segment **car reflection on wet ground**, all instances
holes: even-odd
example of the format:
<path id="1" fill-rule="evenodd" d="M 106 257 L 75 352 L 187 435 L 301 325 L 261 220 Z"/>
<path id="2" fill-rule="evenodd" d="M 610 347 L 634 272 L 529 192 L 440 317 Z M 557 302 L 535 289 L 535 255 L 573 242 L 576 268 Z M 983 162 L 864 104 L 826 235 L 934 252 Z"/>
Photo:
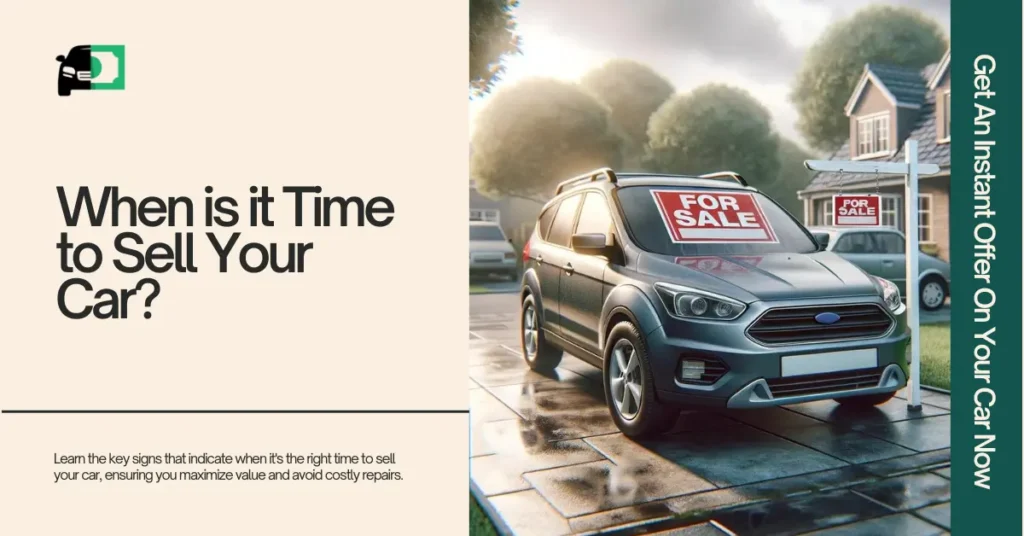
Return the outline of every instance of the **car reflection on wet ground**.
<path id="1" fill-rule="evenodd" d="M 828 401 L 759 410 L 684 412 L 670 433 L 653 440 L 635 442 L 618 433 L 605 406 L 599 370 L 568 355 L 550 376 L 528 370 L 519 355 L 515 295 L 472 297 L 487 306 L 472 308 L 470 334 L 471 485 L 474 493 L 502 531 L 517 534 L 560 534 L 593 532 L 699 534 L 944 534 L 949 528 L 949 395 L 925 390 L 922 412 L 908 413 L 905 399 L 898 398 L 876 408 L 854 412 Z"/>

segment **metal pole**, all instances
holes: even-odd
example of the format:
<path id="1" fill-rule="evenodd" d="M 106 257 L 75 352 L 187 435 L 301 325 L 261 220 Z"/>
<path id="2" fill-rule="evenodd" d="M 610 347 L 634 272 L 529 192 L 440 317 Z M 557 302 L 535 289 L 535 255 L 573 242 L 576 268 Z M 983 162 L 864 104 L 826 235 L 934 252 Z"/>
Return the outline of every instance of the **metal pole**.
<path id="1" fill-rule="evenodd" d="M 906 235 L 907 239 L 906 258 L 906 299 L 908 323 L 911 333 L 911 379 L 908 409 L 915 411 L 921 410 L 920 375 L 920 340 L 918 263 L 919 259 L 919 229 L 918 148 L 917 141 L 911 139 L 906 142 L 904 149 L 908 170 L 906 188 Z"/>

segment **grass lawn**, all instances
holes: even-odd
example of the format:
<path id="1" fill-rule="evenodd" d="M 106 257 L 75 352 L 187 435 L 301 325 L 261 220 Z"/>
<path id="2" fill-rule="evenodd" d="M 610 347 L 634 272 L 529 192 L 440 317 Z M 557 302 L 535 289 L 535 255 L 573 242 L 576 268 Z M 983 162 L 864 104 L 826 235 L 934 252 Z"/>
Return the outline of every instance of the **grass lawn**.
<path id="1" fill-rule="evenodd" d="M 477 285 L 470 285 L 469 290 L 469 294 L 480 294 L 490 292 L 490 290 L 485 287 Z"/>
<path id="2" fill-rule="evenodd" d="M 920 342 L 921 352 L 921 373 L 922 385 L 934 386 L 944 389 L 950 389 L 950 328 L 949 323 L 925 325 L 921 326 Z"/>
<path id="3" fill-rule="evenodd" d="M 481 508 L 471 494 L 469 499 L 470 505 L 469 532 L 470 536 L 496 536 L 497 532 L 486 514 Z"/>

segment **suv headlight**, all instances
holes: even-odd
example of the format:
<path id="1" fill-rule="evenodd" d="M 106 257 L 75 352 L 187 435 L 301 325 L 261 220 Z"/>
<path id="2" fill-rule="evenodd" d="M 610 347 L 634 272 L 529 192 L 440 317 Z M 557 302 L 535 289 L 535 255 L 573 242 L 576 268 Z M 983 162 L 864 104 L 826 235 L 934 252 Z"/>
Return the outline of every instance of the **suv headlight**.
<path id="1" fill-rule="evenodd" d="M 889 280 L 875 276 L 876 281 L 881 285 L 883 301 L 891 311 L 897 311 L 902 305 L 900 293 L 897 286 Z"/>
<path id="2" fill-rule="evenodd" d="M 663 283 L 656 283 L 655 287 L 664 304 L 671 315 L 680 318 L 690 318 L 728 321 L 738 317 L 746 310 L 746 305 L 736 300 L 723 296 L 680 286 Z"/>

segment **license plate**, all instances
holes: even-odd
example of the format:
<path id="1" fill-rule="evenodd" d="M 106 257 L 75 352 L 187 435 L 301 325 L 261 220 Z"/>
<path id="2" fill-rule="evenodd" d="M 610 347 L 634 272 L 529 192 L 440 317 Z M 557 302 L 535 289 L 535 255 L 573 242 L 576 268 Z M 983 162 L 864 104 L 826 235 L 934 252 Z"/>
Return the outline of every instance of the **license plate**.
<path id="1" fill-rule="evenodd" d="M 864 349 L 786 356 L 781 357 L 781 371 L 783 377 L 797 376 L 845 371 L 850 370 L 874 368 L 878 367 L 877 348 Z"/>

